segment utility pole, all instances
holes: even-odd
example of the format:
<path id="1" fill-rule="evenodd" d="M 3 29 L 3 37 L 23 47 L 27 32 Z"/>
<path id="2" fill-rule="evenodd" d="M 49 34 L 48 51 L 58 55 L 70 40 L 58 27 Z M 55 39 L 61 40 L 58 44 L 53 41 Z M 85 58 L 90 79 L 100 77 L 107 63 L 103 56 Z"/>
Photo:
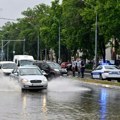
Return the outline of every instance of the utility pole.
<path id="1" fill-rule="evenodd" d="M 40 54 L 39 47 L 39 33 L 38 31 L 38 35 L 37 46 L 37 60 L 41 59 L 40 58 Z"/>
<path id="2" fill-rule="evenodd" d="M 60 29 L 60 20 L 59 22 L 59 45 L 58 56 L 58 60 L 61 60 L 61 42 L 60 31 L 61 27 Z"/>
<path id="3" fill-rule="evenodd" d="M 1 54 L 1 61 L 3 61 L 3 52 L 4 54 L 3 48 L 11 41 L 21 41 L 25 42 L 25 38 L 24 40 L 0 40 L 2 41 Z M 23 47 L 23 53 L 24 55 L 25 48 L 24 44 Z M 5 41 L 8 42 L 4 44 L 3 42 Z"/>
<path id="4" fill-rule="evenodd" d="M 97 10 L 96 12 L 96 16 L 95 29 L 95 67 L 97 67 L 97 43 L 98 39 L 97 36 L 98 32 L 97 27 L 98 26 L 97 21 L 98 21 L 97 18 Z"/>

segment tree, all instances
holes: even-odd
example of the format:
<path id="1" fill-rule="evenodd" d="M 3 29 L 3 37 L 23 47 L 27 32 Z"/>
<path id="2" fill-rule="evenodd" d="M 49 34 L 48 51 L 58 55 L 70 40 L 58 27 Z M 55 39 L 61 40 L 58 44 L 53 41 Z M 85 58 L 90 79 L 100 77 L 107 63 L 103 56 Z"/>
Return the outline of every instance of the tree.
<path id="1" fill-rule="evenodd" d="M 83 55 L 84 59 L 89 58 L 87 59 L 92 59 L 94 55 L 89 53 L 93 53 L 93 42 L 90 38 L 91 36 L 90 31 L 91 33 L 91 21 L 87 22 L 83 19 L 81 13 L 85 6 L 84 7 L 84 2 L 79 0 L 73 1 L 75 0 L 63 0 L 63 5 L 62 3 L 63 11 L 63 25 L 64 27 L 62 32 L 63 34 L 64 43 L 69 50 L 71 50 L 71 55 L 75 55 L 78 48 L 82 53 L 83 51 Z M 90 44 L 86 46 L 87 43 L 89 43 Z"/>

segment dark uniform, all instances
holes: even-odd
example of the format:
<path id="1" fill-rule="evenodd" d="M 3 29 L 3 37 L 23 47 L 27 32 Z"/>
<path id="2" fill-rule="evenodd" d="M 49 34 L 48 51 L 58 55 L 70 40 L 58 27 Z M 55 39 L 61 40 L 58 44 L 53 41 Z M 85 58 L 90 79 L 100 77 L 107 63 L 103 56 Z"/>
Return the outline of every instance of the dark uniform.
<path id="1" fill-rule="evenodd" d="M 81 63 L 81 69 L 80 67 L 81 73 L 81 78 L 84 78 L 85 66 L 84 62 L 82 60 Z"/>

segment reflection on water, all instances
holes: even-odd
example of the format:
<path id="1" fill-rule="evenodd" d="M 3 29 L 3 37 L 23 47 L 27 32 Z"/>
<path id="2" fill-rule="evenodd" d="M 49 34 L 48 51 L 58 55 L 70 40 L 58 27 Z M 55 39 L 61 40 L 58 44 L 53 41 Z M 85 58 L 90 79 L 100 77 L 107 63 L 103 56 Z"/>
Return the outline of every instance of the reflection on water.
<path id="1" fill-rule="evenodd" d="M 108 94 L 106 90 L 107 89 L 102 88 L 104 89 L 101 89 L 100 94 L 100 102 L 99 100 L 100 108 L 100 120 L 106 120 L 107 109 L 108 99 Z"/>
<path id="2" fill-rule="evenodd" d="M 46 113 L 47 112 L 47 108 L 46 104 L 47 106 L 46 99 L 46 95 L 43 95 L 42 104 L 42 109 L 43 113 Z"/>
<path id="3" fill-rule="evenodd" d="M 39 120 L 39 118 L 42 120 L 47 120 L 47 109 L 46 96 L 46 92 L 42 91 L 44 92 L 37 92 L 39 93 L 33 92 L 26 92 L 21 94 L 22 96 L 22 120 Z"/>

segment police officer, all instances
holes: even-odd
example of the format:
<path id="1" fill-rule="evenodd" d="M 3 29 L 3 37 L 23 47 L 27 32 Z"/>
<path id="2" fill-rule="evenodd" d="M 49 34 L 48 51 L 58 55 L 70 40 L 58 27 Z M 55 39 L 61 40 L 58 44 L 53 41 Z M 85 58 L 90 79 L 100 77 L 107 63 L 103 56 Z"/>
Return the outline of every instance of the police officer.
<path id="1" fill-rule="evenodd" d="M 81 61 L 81 65 L 80 69 L 81 73 L 81 78 L 84 78 L 85 66 L 84 61 Z"/>

